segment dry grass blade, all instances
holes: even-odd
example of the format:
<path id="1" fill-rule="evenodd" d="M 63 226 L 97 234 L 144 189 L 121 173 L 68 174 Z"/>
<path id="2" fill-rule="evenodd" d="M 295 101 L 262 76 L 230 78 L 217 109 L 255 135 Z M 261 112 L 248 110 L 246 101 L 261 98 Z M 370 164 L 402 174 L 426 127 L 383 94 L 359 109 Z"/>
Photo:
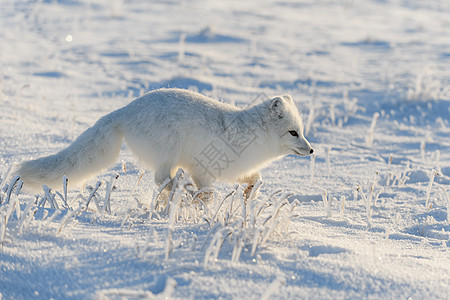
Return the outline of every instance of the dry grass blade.
<path id="1" fill-rule="evenodd" d="M 83 209 L 84 211 L 88 210 L 89 205 L 91 201 L 98 189 L 101 185 L 102 184 L 101 181 L 98 181 L 89 196 L 85 205 L 84 209 Z"/>

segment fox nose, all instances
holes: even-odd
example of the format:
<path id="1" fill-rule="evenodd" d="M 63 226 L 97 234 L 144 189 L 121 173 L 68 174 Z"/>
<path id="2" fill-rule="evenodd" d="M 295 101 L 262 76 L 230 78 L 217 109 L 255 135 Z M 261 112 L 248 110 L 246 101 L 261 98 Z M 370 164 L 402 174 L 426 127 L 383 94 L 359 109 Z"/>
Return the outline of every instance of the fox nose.
<path id="1" fill-rule="evenodd" d="M 314 152 L 314 150 L 312 148 L 310 151 L 310 154 L 313 154 Z"/>

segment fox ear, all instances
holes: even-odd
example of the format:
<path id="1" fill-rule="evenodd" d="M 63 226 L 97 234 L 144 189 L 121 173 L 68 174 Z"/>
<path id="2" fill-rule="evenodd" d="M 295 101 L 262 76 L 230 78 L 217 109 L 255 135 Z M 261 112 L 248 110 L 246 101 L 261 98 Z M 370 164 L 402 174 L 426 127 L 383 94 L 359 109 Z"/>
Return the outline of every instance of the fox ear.
<path id="1" fill-rule="evenodd" d="M 294 103 L 293 102 L 293 100 L 291 96 L 286 94 L 287 95 L 283 95 L 282 98 L 288 102 Z"/>
<path id="2" fill-rule="evenodd" d="M 274 97 L 276 98 L 272 99 L 270 106 L 270 115 L 279 119 L 284 118 L 285 106 L 284 100 L 280 97 Z"/>

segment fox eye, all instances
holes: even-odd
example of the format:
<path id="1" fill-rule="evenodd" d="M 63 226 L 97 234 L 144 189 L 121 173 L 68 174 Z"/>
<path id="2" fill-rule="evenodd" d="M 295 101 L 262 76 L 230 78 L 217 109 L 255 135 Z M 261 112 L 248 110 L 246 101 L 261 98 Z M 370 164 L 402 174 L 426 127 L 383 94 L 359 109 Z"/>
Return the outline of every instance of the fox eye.
<path id="1" fill-rule="evenodd" d="M 293 130 L 289 131 L 290 134 L 295 137 L 298 137 L 298 135 L 297 131 Z"/>

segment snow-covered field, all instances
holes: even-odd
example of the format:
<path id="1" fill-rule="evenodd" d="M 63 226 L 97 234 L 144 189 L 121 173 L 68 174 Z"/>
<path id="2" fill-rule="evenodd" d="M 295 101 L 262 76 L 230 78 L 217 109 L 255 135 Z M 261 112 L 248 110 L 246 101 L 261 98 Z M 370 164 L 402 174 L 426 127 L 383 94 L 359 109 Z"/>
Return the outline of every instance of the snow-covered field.
<path id="1" fill-rule="evenodd" d="M 5 299 L 134 299 L 158 297 L 198 299 L 335 299 L 352 298 L 415 299 L 448 299 L 450 292 L 450 6 L 449 0 L 324 1 L 221 1 L 67 0 L 1 0 L 0 7 L 0 295 Z M 204 94 L 243 107 L 267 97 L 290 93 L 303 113 L 306 134 L 317 154 L 307 158 L 288 156 L 262 170 L 263 182 L 258 197 L 243 207 L 242 188 L 221 183 L 214 184 L 216 198 L 207 208 L 189 204 L 189 194 L 179 188 L 178 193 L 185 199 L 169 212 L 154 212 L 152 203 L 157 192 L 152 170 L 143 170 L 124 144 L 118 163 L 89 181 L 83 189 L 69 189 L 67 199 L 62 190 L 36 196 L 10 189 L 13 176 L 9 171 L 15 163 L 60 151 L 103 115 L 130 102 L 134 98 L 159 87 L 176 87 L 197 90 Z"/>

